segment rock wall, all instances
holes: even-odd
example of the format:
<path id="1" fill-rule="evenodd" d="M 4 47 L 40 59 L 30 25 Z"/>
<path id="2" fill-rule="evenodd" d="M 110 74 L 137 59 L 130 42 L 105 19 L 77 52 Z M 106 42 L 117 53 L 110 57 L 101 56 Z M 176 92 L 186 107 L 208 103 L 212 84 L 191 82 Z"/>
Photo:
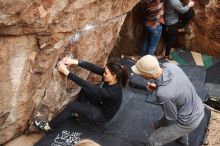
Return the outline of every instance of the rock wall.
<path id="1" fill-rule="evenodd" d="M 179 37 L 177 42 L 180 47 L 189 49 L 197 52 L 206 53 L 213 56 L 220 56 L 220 5 L 220 1 L 218 0 L 197 0 L 195 4 L 195 16 L 193 19 L 192 23 L 190 23 L 189 28 L 190 32 L 183 35 Z"/>
<path id="2" fill-rule="evenodd" d="M 143 25 L 144 21 L 144 17 L 142 11 L 142 7 L 140 3 L 139 3 L 128 13 L 120 32 L 116 43 L 110 55 L 111 56 L 118 56 L 118 57 L 122 54 L 129 55 L 127 56 L 136 55 L 140 55 L 141 50 L 144 38 L 145 32 L 144 34 L 144 29 Z"/>
<path id="3" fill-rule="evenodd" d="M 56 65 L 59 59 L 67 55 L 71 55 L 78 58 L 96 63 L 103 66 L 115 43 L 127 13 L 140 1 L 138 0 L 45 0 L 21 0 L 23 1 L 12 0 L 8 1 L 0 0 L 0 67 L 2 71 L 0 73 L 1 78 L 0 85 L 0 100 L 1 104 L 0 109 L 0 144 L 3 144 L 12 139 L 24 133 L 28 133 L 36 130 L 32 121 L 38 115 L 46 120 L 50 120 L 54 116 L 69 102 L 75 98 L 80 90 L 78 86 L 68 80 L 61 74 L 57 72 Z M 76 67 L 71 69 L 80 76 L 85 79 L 90 78 L 88 72 Z"/>

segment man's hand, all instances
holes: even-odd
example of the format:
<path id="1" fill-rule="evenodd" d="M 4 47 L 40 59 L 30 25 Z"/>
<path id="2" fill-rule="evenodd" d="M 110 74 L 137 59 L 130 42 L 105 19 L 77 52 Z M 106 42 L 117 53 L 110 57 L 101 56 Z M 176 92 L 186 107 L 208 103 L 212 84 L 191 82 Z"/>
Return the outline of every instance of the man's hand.
<path id="1" fill-rule="evenodd" d="M 69 57 L 64 57 L 62 60 L 62 62 L 66 65 L 78 65 L 78 60 L 77 59 L 73 59 Z"/>
<path id="2" fill-rule="evenodd" d="M 155 91 L 157 86 L 156 85 L 155 83 L 149 83 L 148 81 L 147 86 L 147 90 L 151 92 Z"/>
<path id="3" fill-rule="evenodd" d="M 194 1 L 192 1 L 190 0 L 188 4 L 188 8 L 189 6 L 190 8 L 194 6 L 195 5 Z"/>

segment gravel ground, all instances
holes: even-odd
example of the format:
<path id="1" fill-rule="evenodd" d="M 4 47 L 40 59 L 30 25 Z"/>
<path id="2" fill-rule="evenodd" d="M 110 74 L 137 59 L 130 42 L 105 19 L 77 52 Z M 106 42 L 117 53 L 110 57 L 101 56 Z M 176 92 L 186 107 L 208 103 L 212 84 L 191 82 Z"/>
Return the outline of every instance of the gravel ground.
<path id="1" fill-rule="evenodd" d="M 211 113 L 211 117 L 208 130 L 208 136 L 205 143 L 206 143 L 206 146 L 220 146 L 220 112 L 212 111 Z"/>

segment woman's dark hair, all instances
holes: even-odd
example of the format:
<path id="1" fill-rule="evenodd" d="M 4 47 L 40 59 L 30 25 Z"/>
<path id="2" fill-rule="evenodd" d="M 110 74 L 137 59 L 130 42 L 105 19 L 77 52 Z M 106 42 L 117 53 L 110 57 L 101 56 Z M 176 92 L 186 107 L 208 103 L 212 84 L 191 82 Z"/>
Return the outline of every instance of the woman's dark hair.
<path id="1" fill-rule="evenodd" d="M 128 79 L 128 75 L 127 68 L 124 66 L 119 64 L 119 58 L 110 58 L 107 63 L 106 65 L 109 70 L 112 74 L 115 74 L 117 79 L 117 84 L 120 86 L 124 86 L 122 87 L 126 86 Z"/>

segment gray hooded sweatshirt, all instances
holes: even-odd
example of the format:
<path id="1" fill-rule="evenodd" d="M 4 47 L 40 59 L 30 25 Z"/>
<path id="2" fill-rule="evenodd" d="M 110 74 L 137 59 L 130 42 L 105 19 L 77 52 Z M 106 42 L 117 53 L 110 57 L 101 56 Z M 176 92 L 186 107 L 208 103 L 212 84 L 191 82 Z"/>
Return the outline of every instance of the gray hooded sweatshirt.
<path id="1" fill-rule="evenodd" d="M 169 25 L 167 26 L 175 24 L 179 21 L 179 16 L 178 16 L 180 12 L 182 14 L 188 11 L 189 9 L 189 7 L 187 6 L 183 6 L 181 2 L 179 1 L 181 0 L 165 0 L 165 11 L 164 15 L 165 21 L 165 25 Z"/>
<path id="2" fill-rule="evenodd" d="M 163 70 L 163 75 L 162 73 L 161 77 L 156 80 L 156 83 L 158 87 L 156 91 L 156 95 L 158 102 L 162 103 L 163 102 L 164 117 L 161 122 L 165 120 L 168 123 L 175 123 L 177 122 L 179 126 L 189 127 L 193 124 L 194 124 L 203 116 L 204 112 L 204 107 L 200 97 L 198 96 L 194 87 L 191 82 L 185 74 L 182 69 L 177 66 L 178 65 L 168 63 L 164 63 L 162 66 Z"/>

